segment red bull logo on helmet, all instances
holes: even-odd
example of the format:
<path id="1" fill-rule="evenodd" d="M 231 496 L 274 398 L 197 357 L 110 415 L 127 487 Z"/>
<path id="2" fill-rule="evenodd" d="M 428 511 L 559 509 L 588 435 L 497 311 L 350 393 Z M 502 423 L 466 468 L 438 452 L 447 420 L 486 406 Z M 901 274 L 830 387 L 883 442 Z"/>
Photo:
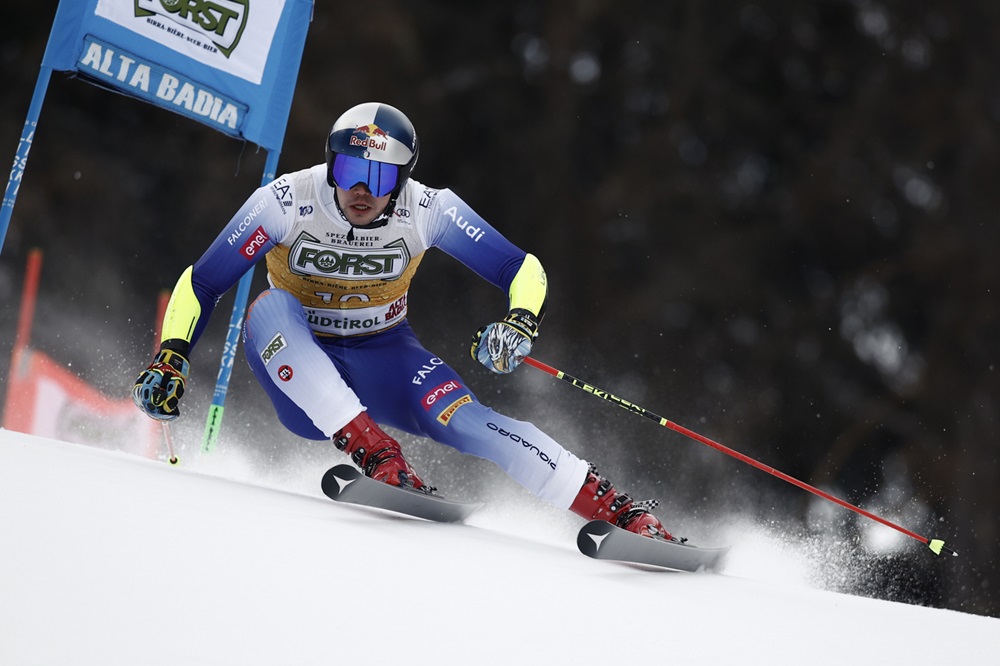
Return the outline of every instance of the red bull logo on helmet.
<path id="1" fill-rule="evenodd" d="M 385 150 L 387 146 L 388 133 L 384 130 L 374 124 L 365 124 L 357 127 L 350 139 L 350 145 L 379 150 Z"/>

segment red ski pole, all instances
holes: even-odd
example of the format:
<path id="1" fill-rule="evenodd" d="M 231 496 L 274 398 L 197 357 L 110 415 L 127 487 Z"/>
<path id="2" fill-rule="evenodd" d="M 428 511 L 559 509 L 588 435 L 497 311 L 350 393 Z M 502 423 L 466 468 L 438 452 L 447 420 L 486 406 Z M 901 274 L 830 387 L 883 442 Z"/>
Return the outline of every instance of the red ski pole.
<path id="1" fill-rule="evenodd" d="M 956 557 L 958 553 L 945 546 L 943 540 L 924 537 L 834 496 L 710 439 L 690 430 L 629 401 L 623 399 L 527 356 L 523 361 L 530 365 L 589 393 L 648 419 L 766 472 L 811 493 L 880 523 L 925 544 L 937 555 L 944 552 Z"/>

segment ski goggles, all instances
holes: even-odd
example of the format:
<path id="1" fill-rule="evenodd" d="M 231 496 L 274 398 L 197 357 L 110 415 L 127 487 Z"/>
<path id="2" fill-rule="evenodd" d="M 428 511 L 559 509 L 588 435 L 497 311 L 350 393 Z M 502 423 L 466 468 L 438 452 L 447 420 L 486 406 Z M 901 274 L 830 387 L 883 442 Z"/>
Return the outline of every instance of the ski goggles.
<path id="1" fill-rule="evenodd" d="M 373 161 L 358 157 L 349 156 L 337 153 L 334 159 L 332 169 L 333 180 L 340 188 L 349 189 L 359 183 L 366 185 L 374 197 L 380 197 L 391 193 L 397 185 L 399 173 L 399 169 L 397 165 Z"/>

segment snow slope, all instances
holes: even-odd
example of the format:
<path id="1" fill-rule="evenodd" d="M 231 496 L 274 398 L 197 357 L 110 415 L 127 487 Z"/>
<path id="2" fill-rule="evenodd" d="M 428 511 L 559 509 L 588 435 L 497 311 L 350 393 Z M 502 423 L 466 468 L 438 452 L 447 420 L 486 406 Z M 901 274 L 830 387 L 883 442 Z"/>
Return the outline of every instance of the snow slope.
<path id="1" fill-rule="evenodd" d="M 700 664 L 907 664 L 911 663 L 994 664 L 1000 651 L 1000 619 L 817 591 L 791 580 L 754 577 L 753 558 L 734 543 L 731 572 L 725 575 L 654 572 L 579 556 L 572 540 L 516 531 L 499 513 L 485 510 L 466 525 L 439 525 L 332 503 L 316 492 L 312 496 L 233 480 L 120 453 L 0 431 L 0 664 L 7 666 L 54 664 L 383 664 L 660 664 L 690 660 Z"/>

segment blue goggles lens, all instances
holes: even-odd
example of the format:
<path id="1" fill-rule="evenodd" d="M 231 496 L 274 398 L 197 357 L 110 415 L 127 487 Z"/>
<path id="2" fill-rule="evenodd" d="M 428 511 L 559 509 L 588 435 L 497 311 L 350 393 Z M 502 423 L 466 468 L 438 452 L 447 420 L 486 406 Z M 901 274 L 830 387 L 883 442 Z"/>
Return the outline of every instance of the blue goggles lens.
<path id="1" fill-rule="evenodd" d="M 340 188 L 349 189 L 358 183 L 366 185 L 374 197 L 380 197 L 392 192 L 398 181 L 399 169 L 397 165 L 377 162 L 337 153 L 334 159 L 332 170 L 333 180 Z"/>

